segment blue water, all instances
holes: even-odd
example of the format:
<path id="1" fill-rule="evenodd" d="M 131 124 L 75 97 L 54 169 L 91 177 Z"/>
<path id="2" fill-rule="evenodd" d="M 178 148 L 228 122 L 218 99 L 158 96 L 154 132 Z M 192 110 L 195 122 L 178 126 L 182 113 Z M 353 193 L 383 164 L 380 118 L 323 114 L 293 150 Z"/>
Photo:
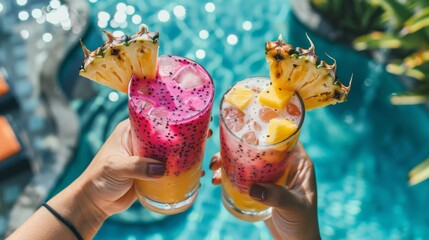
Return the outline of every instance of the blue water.
<path id="1" fill-rule="evenodd" d="M 263 223 L 248 223 L 235 219 L 221 205 L 219 187 L 212 186 L 208 167 L 209 159 L 219 148 L 218 106 L 221 96 L 234 82 L 252 75 L 268 76 L 268 67 L 264 58 L 264 43 L 268 40 L 274 40 L 281 33 L 287 42 L 307 48 L 306 31 L 315 43 L 317 53 L 328 62 L 325 52 L 336 58 L 338 65 L 338 76 L 346 84 L 353 73 L 353 86 L 347 103 L 312 111 L 307 114 L 300 138 L 315 165 L 318 189 L 318 209 L 321 235 L 325 239 L 429 239 L 429 213 L 426 208 L 429 195 L 429 180 L 411 188 L 407 184 L 407 172 L 429 154 L 428 142 L 429 136 L 429 112 L 421 106 L 392 106 L 389 102 L 389 94 L 402 90 L 395 77 L 385 72 L 383 66 L 372 61 L 368 57 L 345 46 L 329 42 L 305 29 L 296 21 L 290 10 L 289 1 L 233 0 L 229 1 L 215 0 L 211 2 L 186 0 L 174 2 L 166 1 L 130 1 L 126 4 L 135 8 L 135 14 L 127 15 L 125 28 L 105 27 L 110 31 L 122 31 L 127 34 L 137 31 L 139 25 L 132 23 L 132 16 L 138 14 L 151 30 L 160 31 L 160 53 L 180 55 L 196 60 L 207 69 L 215 81 L 216 93 L 212 127 L 214 134 L 208 141 L 204 162 L 204 168 L 208 174 L 201 180 L 202 186 L 198 199 L 190 210 L 179 215 L 167 217 L 150 214 L 137 205 L 130 212 L 110 218 L 101 228 L 95 239 L 272 239 Z M 79 175 L 117 123 L 128 116 L 125 96 L 120 93 L 117 101 L 115 93 L 105 87 L 96 86 L 98 94 L 94 99 L 74 101 L 73 106 L 79 113 L 82 124 L 80 143 L 73 163 L 54 192 L 58 191 Z M 101 37 L 97 26 L 107 13 L 113 18 L 124 7 L 117 1 L 90 0 L 92 25 L 85 42 L 92 49 L 101 44 Z M 133 213 L 142 211 L 140 223 L 128 223 L 135 221 Z M 84 58 L 79 52 L 75 52 L 76 58 Z M 183 8 L 187 11 L 183 18 L 181 12 Z"/>

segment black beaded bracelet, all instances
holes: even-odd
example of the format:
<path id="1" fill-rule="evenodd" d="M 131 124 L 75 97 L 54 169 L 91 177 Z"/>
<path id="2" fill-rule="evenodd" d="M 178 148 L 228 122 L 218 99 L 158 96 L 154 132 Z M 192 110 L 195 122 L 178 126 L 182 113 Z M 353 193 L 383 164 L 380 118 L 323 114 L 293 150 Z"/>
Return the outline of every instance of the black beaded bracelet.
<path id="1" fill-rule="evenodd" d="M 65 219 L 57 212 L 46 203 L 45 202 L 41 204 L 50 212 L 60 221 L 66 226 L 68 227 L 78 240 L 83 240 L 83 238 L 77 230 L 70 222 Z"/>

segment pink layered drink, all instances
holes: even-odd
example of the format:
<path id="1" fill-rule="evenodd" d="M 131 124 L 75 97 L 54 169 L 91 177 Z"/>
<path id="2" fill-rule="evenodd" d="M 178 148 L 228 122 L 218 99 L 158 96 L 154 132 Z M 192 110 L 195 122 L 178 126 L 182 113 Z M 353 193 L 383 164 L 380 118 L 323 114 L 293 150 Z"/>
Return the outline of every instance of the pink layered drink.
<path id="1" fill-rule="evenodd" d="M 157 79 L 132 79 L 129 86 L 129 112 L 132 130 L 133 150 L 135 154 L 160 160 L 166 163 L 166 173 L 162 179 L 154 181 L 136 181 L 135 188 L 140 201 L 147 208 L 160 213 L 173 214 L 186 210 L 194 201 L 198 192 L 204 148 L 210 121 L 214 94 L 214 88 L 212 80 L 206 70 L 194 61 L 179 56 L 160 56 L 158 62 Z"/>
<path id="2" fill-rule="evenodd" d="M 261 105 L 258 99 L 258 94 L 270 87 L 270 79 L 262 77 L 246 78 L 235 84 L 223 97 L 220 108 L 220 131 L 222 166 L 222 201 L 227 210 L 240 219 L 250 221 L 257 221 L 267 219 L 271 214 L 271 209 L 253 200 L 249 195 L 249 187 L 255 183 L 275 183 L 284 186 L 287 175 L 288 155 L 296 145 L 305 114 L 303 102 L 297 93 L 293 94 L 289 102 L 281 109 L 276 109 Z M 294 126 L 292 131 L 284 133 L 281 122 L 285 122 Z M 274 127 L 278 127 L 278 131 L 273 131 Z M 232 92 L 235 92 L 235 96 L 231 97 Z M 241 103 L 246 102 L 245 106 Z"/>

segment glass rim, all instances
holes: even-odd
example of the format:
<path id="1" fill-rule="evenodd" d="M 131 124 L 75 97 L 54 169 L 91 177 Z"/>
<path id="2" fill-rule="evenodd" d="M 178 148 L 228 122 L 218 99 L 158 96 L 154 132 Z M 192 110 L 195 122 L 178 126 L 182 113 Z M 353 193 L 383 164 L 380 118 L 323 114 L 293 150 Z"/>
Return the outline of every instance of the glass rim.
<path id="1" fill-rule="evenodd" d="M 180 120 L 172 120 L 167 117 L 167 122 L 181 123 L 187 120 L 189 120 L 197 116 L 200 112 L 205 112 L 213 106 L 213 104 L 215 97 L 215 87 L 214 82 L 210 74 L 209 73 L 202 65 L 195 61 L 189 58 L 181 56 L 171 55 L 159 55 L 158 60 L 162 57 L 177 57 L 188 60 L 189 61 L 196 64 L 202 68 L 208 77 L 213 87 L 213 93 L 210 99 L 207 103 L 206 106 L 195 114 L 185 118 L 181 118 Z M 134 78 L 134 74 L 132 74 L 130 82 L 129 80 L 128 89 L 128 103 L 130 104 L 132 98 L 130 92 L 131 85 Z M 158 117 L 149 115 L 149 114 L 141 112 L 140 114 L 145 117 L 153 119 L 154 118 L 160 118 Z"/>
<path id="2" fill-rule="evenodd" d="M 227 95 L 231 90 L 231 89 L 239 83 L 245 80 L 256 79 L 260 79 L 272 81 L 269 77 L 259 76 L 254 76 L 252 77 L 248 77 L 236 82 L 223 94 L 219 108 L 219 116 L 226 130 L 236 139 L 241 142 L 253 147 L 264 148 L 270 147 L 274 147 L 284 143 L 295 137 L 296 134 L 299 133 L 303 124 L 305 116 L 305 106 L 303 101 L 299 93 L 296 91 L 293 93 L 297 96 L 302 107 L 302 114 L 298 125 L 296 131 L 295 129 L 294 133 L 279 142 L 271 144 L 264 144 L 264 145 L 249 143 L 245 141 L 241 138 L 236 135 L 231 129 L 229 129 L 225 122 L 225 120 L 222 113 L 222 108 L 224 101 L 226 93 Z"/>

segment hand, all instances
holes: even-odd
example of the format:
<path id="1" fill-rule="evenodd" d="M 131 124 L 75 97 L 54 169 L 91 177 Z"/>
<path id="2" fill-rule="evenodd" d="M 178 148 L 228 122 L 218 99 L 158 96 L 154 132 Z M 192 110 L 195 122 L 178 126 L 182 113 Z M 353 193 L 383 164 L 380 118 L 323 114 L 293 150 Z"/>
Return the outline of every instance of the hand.
<path id="1" fill-rule="evenodd" d="M 82 185 L 86 195 L 89 196 L 95 206 L 103 211 L 108 216 L 126 210 L 136 199 L 133 186 L 134 179 L 146 180 L 159 178 L 165 173 L 165 166 L 159 161 L 153 159 L 134 156 L 132 148 L 130 126 L 128 119 L 119 124 L 101 148 L 88 167 L 79 178 L 77 182 Z"/>
<path id="2" fill-rule="evenodd" d="M 302 145 L 298 143 L 294 151 L 289 155 L 290 167 L 290 171 L 286 182 L 285 187 L 272 184 L 256 184 L 252 185 L 249 191 L 251 196 L 254 200 L 269 206 L 273 207 L 272 216 L 265 222 L 271 233 L 275 239 L 320 239 L 318 224 L 317 209 L 317 194 L 314 169 L 313 164 Z M 210 169 L 214 171 L 212 180 L 213 184 L 220 184 L 221 180 L 221 173 L 220 169 L 221 163 L 221 158 L 219 152 L 213 156 L 210 165 Z"/>
<path id="3" fill-rule="evenodd" d="M 126 210 L 136 199 L 133 186 L 133 179 L 148 180 L 155 180 L 164 175 L 165 167 L 162 162 L 152 159 L 133 156 L 133 152 L 131 138 L 131 132 L 129 120 L 127 119 L 119 124 L 114 131 L 101 148 L 89 166 L 78 179 L 86 193 L 97 207 L 102 210 L 106 216 Z M 207 138 L 212 137 L 212 129 L 208 130 Z M 200 174 L 204 176 L 204 170 Z"/>
<path id="4" fill-rule="evenodd" d="M 151 180 L 155 181 L 165 173 L 165 166 L 159 161 L 147 158 L 132 156 L 132 147 L 130 135 L 130 125 L 128 119 L 119 124 L 111 135 L 99 151 L 85 171 L 70 185 L 58 194 L 48 201 L 49 205 L 74 226 L 84 239 L 91 239 L 95 234 L 105 219 L 115 213 L 121 212 L 129 207 L 136 199 L 133 186 L 134 179 L 138 179 Z M 9 239 L 76 239 L 70 230 L 50 213 L 46 208 L 42 207 L 12 234 Z"/>

